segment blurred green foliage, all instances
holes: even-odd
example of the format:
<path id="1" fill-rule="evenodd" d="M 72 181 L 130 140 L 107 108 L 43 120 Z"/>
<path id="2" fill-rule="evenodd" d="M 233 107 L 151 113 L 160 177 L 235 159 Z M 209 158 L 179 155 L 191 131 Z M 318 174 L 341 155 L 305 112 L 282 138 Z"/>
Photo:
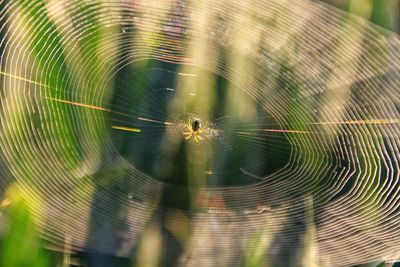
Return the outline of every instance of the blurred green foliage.
<path id="1" fill-rule="evenodd" d="M 400 2 L 397 0 L 324 0 L 322 1 L 345 11 L 356 15 L 361 16 L 377 25 L 390 30 L 398 32 L 399 14 L 399 8 Z"/>
<path id="2" fill-rule="evenodd" d="M 6 232 L 0 243 L 0 266 L 15 267 L 39 267 L 54 266 L 51 260 L 52 256 L 50 252 L 42 248 L 42 242 L 39 236 L 35 222 L 28 204 L 23 200 L 21 199 L 16 202 L 11 203 L 8 208 L 4 209 L 1 214 L 3 215 L 0 219 L 7 218 Z"/>

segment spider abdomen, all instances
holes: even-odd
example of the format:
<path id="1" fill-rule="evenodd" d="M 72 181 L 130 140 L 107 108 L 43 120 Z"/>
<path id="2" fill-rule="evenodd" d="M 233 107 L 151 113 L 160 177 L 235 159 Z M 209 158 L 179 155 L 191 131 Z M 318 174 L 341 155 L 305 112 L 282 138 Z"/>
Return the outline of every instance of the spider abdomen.
<path id="1" fill-rule="evenodd" d="M 199 120 L 195 120 L 193 121 L 191 126 L 193 131 L 195 132 L 199 130 L 200 128 L 200 124 Z"/>

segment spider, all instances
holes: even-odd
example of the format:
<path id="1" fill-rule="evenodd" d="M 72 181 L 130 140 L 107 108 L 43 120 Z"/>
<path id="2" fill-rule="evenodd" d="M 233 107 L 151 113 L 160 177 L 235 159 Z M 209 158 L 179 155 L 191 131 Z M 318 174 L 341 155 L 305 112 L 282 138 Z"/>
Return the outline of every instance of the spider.
<path id="1" fill-rule="evenodd" d="M 186 124 L 184 129 L 183 134 L 184 135 L 186 140 L 188 140 L 194 137 L 194 140 L 197 142 L 204 140 L 204 138 L 200 135 L 206 131 L 206 129 L 203 129 L 201 125 L 201 121 L 195 117 L 192 123 L 190 116 L 187 124 Z"/>

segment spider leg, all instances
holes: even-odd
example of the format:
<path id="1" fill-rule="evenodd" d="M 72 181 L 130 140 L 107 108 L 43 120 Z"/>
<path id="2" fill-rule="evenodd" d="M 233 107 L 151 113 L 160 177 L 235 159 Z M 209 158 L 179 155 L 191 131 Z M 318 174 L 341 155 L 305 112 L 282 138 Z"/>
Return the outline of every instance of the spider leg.
<path id="1" fill-rule="evenodd" d="M 191 132 L 190 132 L 186 134 L 184 132 L 184 135 L 188 135 L 184 138 L 187 140 L 188 140 L 192 137 L 193 133 Z"/>
<path id="2" fill-rule="evenodd" d="M 182 131 L 183 135 L 188 136 L 186 135 L 191 135 L 192 133 L 191 129 L 187 126 L 189 125 L 186 125 Z"/>

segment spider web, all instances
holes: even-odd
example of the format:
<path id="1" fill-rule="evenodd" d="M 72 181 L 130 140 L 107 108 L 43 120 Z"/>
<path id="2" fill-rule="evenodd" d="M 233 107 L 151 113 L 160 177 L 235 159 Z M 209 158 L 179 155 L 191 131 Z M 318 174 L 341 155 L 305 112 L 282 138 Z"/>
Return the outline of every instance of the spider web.
<path id="1" fill-rule="evenodd" d="M 399 100 L 399 40 L 397 35 L 385 31 L 361 19 L 313 1 L 192 1 L 31 1 L 27 2 L 1 1 L 1 81 L 1 168 L 0 187 L 6 197 L 6 189 L 13 184 L 34 208 L 43 238 L 56 246 L 65 246 L 68 241 L 74 250 L 89 250 L 129 257 L 153 235 L 167 240 L 158 256 L 168 264 L 211 266 L 259 265 L 264 262 L 280 265 L 327 265 L 344 266 L 378 260 L 392 261 L 397 259 L 400 243 L 397 233 L 399 229 Z M 206 132 L 203 141 L 185 140 L 182 129 L 190 117 L 199 117 Z"/>

